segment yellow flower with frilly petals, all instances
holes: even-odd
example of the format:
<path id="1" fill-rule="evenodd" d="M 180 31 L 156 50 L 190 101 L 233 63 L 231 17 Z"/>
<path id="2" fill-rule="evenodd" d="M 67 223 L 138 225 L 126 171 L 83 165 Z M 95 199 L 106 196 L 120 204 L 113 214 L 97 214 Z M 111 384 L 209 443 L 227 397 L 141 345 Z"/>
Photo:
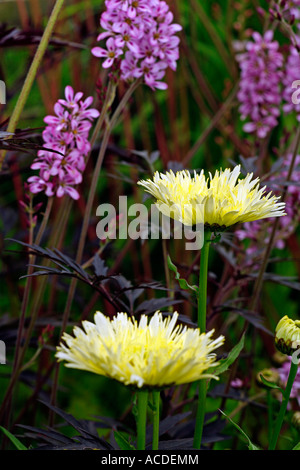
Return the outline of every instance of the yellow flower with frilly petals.
<path id="1" fill-rule="evenodd" d="M 278 350 L 284 354 L 291 355 L 300 348 L 300 320 L 295 320 L 290 319 L 286 314 L 278 323 L 276 327 L 275 334 L 275 344 Z"/>
<path id="2" fill-rule="evenodd" d="M 237 223 L 254 221 L 260 219 L 285 215 L 284 211 L 285 203 L 277 202 L 279 198 L 269 193 L 264 195 L 266 187 L 259 188 L 259 178 L 253 179 L 253 174 L 247 174 L 245 178 L 239 179 L 240 173 L 240 164 L 232 170 L 228 169 L 216 171 L 214 177 L 209 172 L 209 178 L 205 177 L 203 169 L 198 175 L 195 171 L 192 176 L 188 170 L 179 171 L 175 174 L 171 171 L 164 173 L 155 172 L 152 180 L 142 180 L 137 183 L 144 187 L 146 191 L 156 198 L 156 205 L 162 213 L 186 225 L 192 226 L 203 223 L 205 227 L 213 230 L 222 229 Z"/>
<path id="3" fill-rule="evenodd" d="M 166 318 L 158 311 L 151 318 L 149 322 L 146 315 L 142 315 L 139 322 L 123 313 L 119 313 L 111 320 L 100 312 L 95 313 L 95 324 L 85 320 L 82 324 L 83 328 L 75 327 L 73 331 L 74 336 L 64 333 L 63 341 L 57 349 L 56 357 L 60 361 L 66 361 L 66 366 L 93 372 L 97 374 L 112 378 L 127 385 L 133 385 L 139 388 L 144 387 L 167 387 L 173 384 L 180 384 L 192 382 L 205 377 L 217 378 L 207 371 L 216 365 L 216 356 L 212 351 L 222 345 L 224 341 L 223 335 L 213 341 L 212 337 L 214 330 L 207 333 L 200 333 L 199 329 L 187 328 L 177 323 L 178 313 L 176 312 Z"/>

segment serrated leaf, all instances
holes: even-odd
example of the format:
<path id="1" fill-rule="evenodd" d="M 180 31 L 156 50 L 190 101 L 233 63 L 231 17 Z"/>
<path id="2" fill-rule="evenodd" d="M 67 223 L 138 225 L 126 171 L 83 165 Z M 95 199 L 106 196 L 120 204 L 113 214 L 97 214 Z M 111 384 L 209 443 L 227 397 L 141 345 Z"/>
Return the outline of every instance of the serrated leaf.
<path id="1" fill-rule="evenodd" d="M 221 410 L 219 410 L 230 422 L 235 428 L 239 430 L 239 431 L 246 439 L 248 443 L 248 446 L 249 450 L 262 450 L 254 444 L 252 442 L 245 432 L 227 415 Z"/>
<path id="2" fill-rule="evenodd" d="M 10 440 L 18 450 L 28 450 L 19 440 L 18 438 L 17 438 L 6 429 L 1 426 L 0 425 L 0 430 L 2 430 L 2 431 Z"/>
<path id="3" fill-rule="evenodd" d="M 105 265 L 105 261 L 102 258 L 101 259 L 97 253 L 94 257 L 93 261 L 93 265 L 95 272 L 96 276 L 100 277 L 101 276 L 106 276 L 108 271 L 108 267 Z"/>

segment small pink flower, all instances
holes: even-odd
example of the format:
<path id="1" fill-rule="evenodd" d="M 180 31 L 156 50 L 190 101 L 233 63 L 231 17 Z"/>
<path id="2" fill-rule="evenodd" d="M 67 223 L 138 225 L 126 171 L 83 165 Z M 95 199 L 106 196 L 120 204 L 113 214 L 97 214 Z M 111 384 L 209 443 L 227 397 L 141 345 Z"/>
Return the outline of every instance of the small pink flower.
<path id="1" fill-rule="evenodd" d="M 118 56 L 122 55 L 122 49 L 117 47 L 116 46 L 115 41 L 114 39 L 110 37 L 106 42 L 106 44 L 107 50 L 99 47 L 96 47 L 92 49 L 92 53 L 97 57 L 108 58 L 102 63 L 103 68 L 108 68 L 112 66 L 114 62 L 114 61 Z"/>
<path id="2" fill-rule="evenodd" d="M 58 102 L 63 105 L 69 107 L 73 108 L 77 106 L 80 99 L 82 98 L 83 94 L 82 92 L 79 92 L 75 94 L 73 89 L 71 86 L 67 86 L 65 89 L 65 98 L 67 99 L 59 99 Z"/>

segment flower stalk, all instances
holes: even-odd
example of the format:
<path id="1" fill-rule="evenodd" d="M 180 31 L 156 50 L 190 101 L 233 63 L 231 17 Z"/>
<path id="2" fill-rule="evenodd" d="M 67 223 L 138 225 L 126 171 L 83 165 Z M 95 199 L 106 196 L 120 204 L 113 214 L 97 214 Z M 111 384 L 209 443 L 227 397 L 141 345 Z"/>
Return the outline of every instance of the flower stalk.
<path id="1" fill-rule="evenodd" d="M 146 440 L 146 420 L 147 416 L 148 394 L 148 390 L 142 389 L 137 392 L 137 413 L 138 411 L 137 418 L 137 450 L 145 450 Z"/>
<path id="2" fill-rule="evenodd" d="M 207 289 L 208 267 L 209 251 L 211 235 L 211 231 L 204 231 L 204 240 L 201 252 L 199 281 L 198 304 L 198 326 L 201 332 L 205 333 L 206 329 Z M 205 412 L 205 407 L 207 387 L 205 378 L 198 382 L 198 399 L 196 419 L 193 447 L 200 450 L 203 431 Z"/>
<path id="3" fill-rule="evenodd" d="M 271 439 L 269 443 L 269 450 L 275 450 L 277 442 L 282 426 L 284 418 L 294 382 L 297 374 L 298 366 L 298 362 L 291 361 L 290 370 L 286 388 L 284 392 L 282 401 L 278 416 L 276 421 L 275 421 L 273 433 Z"/>
<path id="4" fill-rule="evenodd" d="M 152 450 L 158 450 L 159 442 L 159 429 L 160 409 L 160 392 L 157 390 L 153 390 L 152 394 L 153 400 L 153 433 L 152 446 Z"/>

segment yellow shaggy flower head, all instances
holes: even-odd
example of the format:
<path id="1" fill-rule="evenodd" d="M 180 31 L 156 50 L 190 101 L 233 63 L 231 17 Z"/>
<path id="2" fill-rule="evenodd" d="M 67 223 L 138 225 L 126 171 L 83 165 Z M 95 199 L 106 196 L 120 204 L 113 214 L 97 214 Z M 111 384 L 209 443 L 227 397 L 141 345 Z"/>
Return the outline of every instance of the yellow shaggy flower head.
<path id="1" fill-rule="evenodd" d="M 164 173 L 155 172 L 152 180 L 142 180 L 137 183 L 144 187 L 146 191 L 156 198 L 156 205 L 162 213 L 186 225 L 192 226 L 203 223 L 207 229 L 223 229 L 234 224 L 242 222 L 248 222 L 260 219 L 285 215 L 284 211 L 285 203 L 281 202 L 271 193 L 265 194 L 266 187 L 259 188 L 259 178 L 253 179 L 253 174 L 247 174 L 245 178 L 240 178 L 240 164 L 232 170 L 228 169 L 216 171 L 214 177 L 209 172 L 209 178 L 205 177 L 203 169 L 198 175 L 195 171 L 192 175 L 188 170 L 179 171 L 175 174 L 171 171 Z"/>
<path id="2" fill-rule="evenodd" d="M 212 337 L 214 330 L 207 333 L 200 333 L 199 329 L 188 328 L 176 323 L 179 316 L 177 312 L 165 318 L 158 310 L 151 318 L 149 322 L 147 316 L 142 315 L 139 322 L 123 313 L 119 313 L 111 320 L 100 312 L 95 312 L 94 323 L 87 321 L 82 322 L 83 328 L 75 327 L 73 331 L 74 336 L 64 333 L 63 341 L 57 349 L 56 357 L 60 361 L 66 361 L 67 367 L 85 370 L 114 379 L 127 385 L 133 385 L 139 388 L 144 387 L 167 387 L 173 384 L 180 384 L 192 382 L 201 378 L 207 377 L 218 378 L 208 373 L 208 369 L 216 365 L 216 356 L 212 351 L 222 345 L 224 341 L 223 335 L 213 341 Z"/>
<path id="3" fill-rule="evenodd" d="M 290 319 L 286 314 L 278 323 L 276 327 L 275 334 L 275 344 L 278 350 L 284 354 L 291 355 L 300 347 L 300 320 L 295 320 Z"/>

